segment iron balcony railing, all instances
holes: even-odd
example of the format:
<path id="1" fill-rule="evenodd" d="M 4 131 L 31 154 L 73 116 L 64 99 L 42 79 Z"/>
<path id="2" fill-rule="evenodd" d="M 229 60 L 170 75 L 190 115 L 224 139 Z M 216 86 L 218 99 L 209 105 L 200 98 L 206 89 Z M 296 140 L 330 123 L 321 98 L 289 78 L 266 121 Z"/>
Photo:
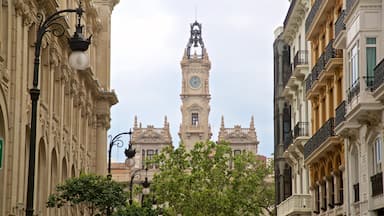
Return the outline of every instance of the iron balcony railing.
<path id="1" fill-rule="evenodd" d="M 359 200 L 359 183 L 353 185 L 354 193 L 354 202 L 358 202 Z"/>
<path id="2" fill-rule="evenodd" d="M 308 64 L 308 51 L 306 50 L 299 50 L 296 54 L 294 58 L 293 66 L 294 70 L 298 65 L 304 65 Z"/>
<path id="3" fill-rule="evenodd" d="M 378 63 L 374 69 L 374 77 L 373 90 L 376 90 L 379 86 L 383 84 L 384 80 L 384 58 L 379 64 Z"/>
<path id="4" fill-rule="evenodd" d="M 332 39 L 328 44 L 325 49 L 324 51 L 318 59 L 311 72 L 312 76 L 312 84 L 315 80 L 319 79 L 318 78 L 324 70 L 329 61 L 333 58 L 341 57 L 342 50 L 340 50 L 333 48 L 333 46 L 334 40 Z"/>
<path id="5" fill-rule="evenodd" d="M 317 149 L 330 137 L 335 135 L 334 130 L 334 119 L 333 117 L 329 119 L 328 119 L 322 127 L 308 140 L 304 147 L 304 157 L 306 158 L 309 156 Z"/>
<path id="6" fill-rule="evenodd" d="M 315 17 L 317 13 L 320 8 L 321 4 L 322 4 L 323 0 L 315 0 L 314 4 L 313 4 L 309 13 L 305 22 L 305 27 L 306 33 L 308 32 L 313 22 L 314 18 Z"/>
<path id="7" fill-rule="evenodd" d="M 305 81 L 305 85 L 306 93 L 308 93 L 312 86 L 312 76 L 310 73 Z"/>
<path id="8" fill-rule="evenodd" d="M 333 58 L 341 58 L 342 56 L 342 50 L 333 48 L 334 39 L 332 39 L 328 44 L 325 49 L 324 56 L 325 54 L 324 61 L 324 66 L 328 64 L 329 61 Z"/>
<path id="9" fill-rule="evenodd" d="M 374 82 L 374 76 L 363 76 L 363 78 L 365 81 L 366 86 L 366 90 L 372 91 L 373 90 Z"/>
<path id="10" fill-rule="evenodd" d="M 296 0 L 292 0 L 290 4 L 290 6 L 284 21 L 284 30 L 286 26 L 287 25 L 291 15 L 295 6 L 296 2 Z"/>
<path id="11" fill-rule="evenodd" d="M 324 69 L 325 65 L 325 54 L 323 53 L 318 59 L 316 63 L 312 69 L 311 73 L 312 79 L 312 83 L 316 80 L 317 80 L 319 76 Z"/>
<path id="12" fill-rule="evenodd" d="M 347 0 L 346 3 L 346 8 L 347 12 L 350 12 L 356 2 L 356 0 Z"/>
<path id="13" fill-rule="evenodd" d="M 307 122 L 297 122 L 297 123 L 294 128 L 294 134 L 293 138 L 295 138 L 303 136 L 309 136 L 309 123 Z"/>
<path id="14" fill-rule="evenodd" d="M 359 78 L 353 82 L 351 86 L 348 90 L 347 93 L 348 99 L 348 103 L 350 103 L 355 96 L 359 95 L 360 91 L 360 83 Z"/>
<path id="15" fill-rule="evenodd" d="M 290 64 L 289 67 L 286 68 L 286 70 L 284 70 L 283 79 L 283 85 L 285 88 L 289 80 L 292 75 L 292 67 Z"/>
<path id="16" fill-rule="evenodd" d="M 339 16 L 336 22 L 335 23 L 335 38 L 337 38 L 341 31 L 345 30 L 345 25 L 344 21 L 346 13 L 343 9 Z"/>
<path id="17" fill-rule="evenodd" d="M 341 122 L 345 121 L 346 109 L 346 102 L 344 101 L 342 101 L 340 105 L 336 108 L 335 113 L 336 114 L 335 119 L 335 127 L 339 125 Z"/>
<path id="18" fill-rule="evenodd" d="M 372 176 L 371 175 L 372 192 L 372 196 L 375 196 L 383 194 L 383 173 L 381 172 L 376 174 Z"/>
<path id="19" fill-rule="evenodd" d="M 292 132 L 291 130 L 289 133 L 285 134 L 284 139 L 284 151 L 293 143 L 293 139 Z"/>

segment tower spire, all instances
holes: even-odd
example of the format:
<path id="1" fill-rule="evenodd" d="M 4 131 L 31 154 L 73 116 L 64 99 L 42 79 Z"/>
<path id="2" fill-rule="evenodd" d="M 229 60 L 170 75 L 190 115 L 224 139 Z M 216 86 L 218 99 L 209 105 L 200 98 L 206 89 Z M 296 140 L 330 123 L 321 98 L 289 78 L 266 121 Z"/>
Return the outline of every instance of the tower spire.
<path id="1" fill-rule="evenodd" d="M 254 117 L 252 114 L 251 118 L 250 127 L 251 129 L 255 129 L 254 124 Z"/>
<path id="2" fill-rule="evenodd" d="M 134 128 L 137 128 L 137 115 L 135 115 L 134 120 Z"/>
<path id="3" fill-rule="evenodd" d="M 224 123 L 224 117 L 222 114 L 221 119 L 221 129 L 224 129 L 225 128 Z"/>
<path id="4" fill-rule="evenodd" d="M 195 22 L 190 25 L 191 30 L 190 31 L 190 37 L 187 46 L 187 55 L 189 60 L 191 58 L 191 54 L 193 55 L 192 51 L 196 52 L 196 51 L 199 47 L 199 54 L 201 51 L 201 53 L 200 57 L 203 58 L 205 54 L 204 41 L 203 43 L 202 34 L 202 24 L 197 22 L 197 19 Z"/>

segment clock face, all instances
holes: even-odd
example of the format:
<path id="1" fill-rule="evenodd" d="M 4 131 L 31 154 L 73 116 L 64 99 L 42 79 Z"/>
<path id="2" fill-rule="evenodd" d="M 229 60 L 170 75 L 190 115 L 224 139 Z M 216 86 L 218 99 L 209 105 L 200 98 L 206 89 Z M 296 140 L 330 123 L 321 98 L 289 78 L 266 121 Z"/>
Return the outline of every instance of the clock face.
<path id="1" fill-rule="evenodd" d="M 197 76 L 192 76 L 189 81 L 190 86 L 195 89 L 200 88 L 201 84 L 201 79 Z"/>

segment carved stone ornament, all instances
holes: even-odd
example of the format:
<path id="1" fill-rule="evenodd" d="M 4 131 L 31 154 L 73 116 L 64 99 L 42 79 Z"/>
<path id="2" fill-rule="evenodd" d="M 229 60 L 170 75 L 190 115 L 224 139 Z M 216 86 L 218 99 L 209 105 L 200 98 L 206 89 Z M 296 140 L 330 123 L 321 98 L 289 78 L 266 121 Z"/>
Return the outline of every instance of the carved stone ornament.
<path id="1" fill-rule="evenodd" d="M 16 0 L 15 3 L 15 5 L 16 15 L 21 16 L 23 19 L 23 24 L 26 26 L 30 26 L 33 22 L 33 20 L 35 20 L 33 13 L 33 11 L 35 8 L 31 1 Z"/>

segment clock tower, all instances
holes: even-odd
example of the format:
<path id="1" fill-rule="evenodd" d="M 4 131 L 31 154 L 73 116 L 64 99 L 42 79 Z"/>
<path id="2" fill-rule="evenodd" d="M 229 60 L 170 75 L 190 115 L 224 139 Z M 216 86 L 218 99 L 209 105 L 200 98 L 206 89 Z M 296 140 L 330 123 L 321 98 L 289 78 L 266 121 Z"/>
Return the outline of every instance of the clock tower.
<path id="1" fill-rule="evenodd" d="M 196 142 L 209 140 L 212 135 L 210 126 L 208 121 L 210 109 L 209 101 L 210 103 L 209 80 L 209 72 L 211 65 L 202 38 L 202 25 L 196 21 L 191 26 L 190 37 L 181 62 L 182 76 L 182 84 L 181 97 L 182 103 L 181 108 L 182 118 L 182 122 L 180 126 L 179 135 L 182 142 L 186 147 L 187 150 L 191 150 Z"/>

